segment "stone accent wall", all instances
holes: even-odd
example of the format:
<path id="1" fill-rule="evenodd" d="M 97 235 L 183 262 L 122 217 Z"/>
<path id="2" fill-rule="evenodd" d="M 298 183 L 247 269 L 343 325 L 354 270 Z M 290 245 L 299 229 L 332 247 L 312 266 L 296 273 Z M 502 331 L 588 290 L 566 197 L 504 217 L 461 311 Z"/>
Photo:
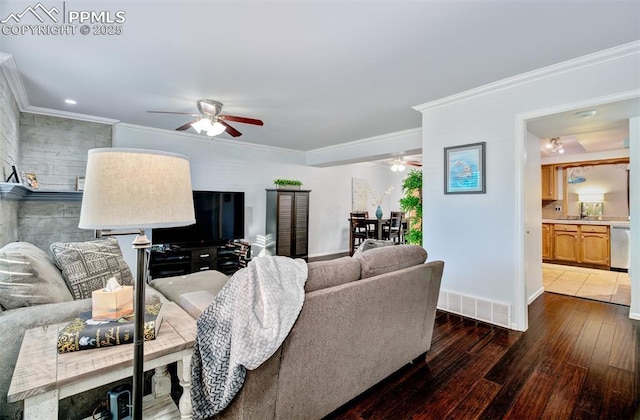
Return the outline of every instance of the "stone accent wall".
<path id="1" fill-rule="evenodd" d="M 55 190 L 75 190 L 76 177 L 85 175 L 88 149 L 112 146 L 112 126 L 103 124 L 27 113 L 22 113 L 20 119 L 20 167 L 23 172 L 36 172 L 40 189 Z M 30 242 L 49 253 L 50 243 L 90 240 L 94 238 L 94 231 L 78 229 L 81 202 L 21 202 L 18 214 L 18 234 L 21 241 Z"/>
<path id="2" fill-rule="evenodd" d="M 20 113 L 18 105 L 14 98 L 4 74 L 0 70 L 0 167 L 1 181 L 5 181 L 11 172 L 11 166 L 16 165 L 19 160 L 19 117 Z M 10 242 L 18 240 L 18 202 L 0 199 L 0 248 Z"/>

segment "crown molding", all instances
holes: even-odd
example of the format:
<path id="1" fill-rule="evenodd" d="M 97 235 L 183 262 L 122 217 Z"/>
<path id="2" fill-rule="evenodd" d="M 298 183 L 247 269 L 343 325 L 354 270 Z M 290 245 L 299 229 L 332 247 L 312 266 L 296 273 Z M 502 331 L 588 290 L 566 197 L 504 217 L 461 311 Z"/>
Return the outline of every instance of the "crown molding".
<path id="1" fill-rule="evenodd" d="M 17 67 L 13 55 L 0 52 L 0 68 L 3 72 L 6 78 L 12 93 L 17 103 L 20 110 L 23 111 L 29 107 L 29 101 Z"/>
<path id="2" fill-rule="evenodd" d="M 422 135 L 422 128 L 418 127 L 385 134 L 366 138 L 353 141 L 310 150 L 306 153 L 316 153 L 323 152 L 340 151 L 344 149 L 361 146 L 378 141 L 393 140 L 400 136 L 415 134 Z"/>
<path id="3" fill-rule="evenodd" d="M 362 139 L 307 151 L 305 159 L 307 166 L 324 167 L 354 163 L 358 163 L 392 157 L 397 157 L 406 154 L 413 154 L 417 151 L 422 149 L 422 127 L 404 130 L 377 136 Z"/>
<path id="4" fill-rule="evenodd" d="M 25 109 L 21 109 L 22 112 L 57 117 L 65 118 L 84 121 L 105 124 L 109 125 L 113 125 L 119 122 L 119 120 L 107 118 L 99 117 L 91 115 L 70 112 L 46 108 L 31 106 L 29 106 Z"/>
<path id="5" fill-rule="evenodd" d="M 536 81 L 583 68 L 604 63 L 640 53 L 640 41 L 635 41 L 566 61 L 531 71 L 465 91 L 413 107 L 416 110 L 420 112 L 458 102 L 467 100 Z"/>

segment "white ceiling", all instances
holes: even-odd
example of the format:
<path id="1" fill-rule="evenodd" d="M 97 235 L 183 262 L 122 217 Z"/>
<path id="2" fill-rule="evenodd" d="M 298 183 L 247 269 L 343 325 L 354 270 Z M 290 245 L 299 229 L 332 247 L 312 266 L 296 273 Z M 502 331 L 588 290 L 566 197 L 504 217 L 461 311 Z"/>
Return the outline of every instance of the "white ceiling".
<path id="1" fill-rule="evenodd" d="M 97 116 L 153 127 L 173 129 L 192 119 L 188 116 L 147 114 L 146 110 L 195 112 L 197 98 L 212 98 L 224 103 L 223 113 L 263 119 L 264 127 L 233 123 L 243 134 L 241 141 L 300 150 L 310 150 L 420 126 L 421 120 L 413 106 L 511 76 L 640 39 L 640 1 L 628 1 L 484 1 L 179 1 L 65 1 L 65 10 L 124 11 L 126 16 L 121 35 L 1 35 L 0 51 L 13 55 L 31 106 Z M 0 4 L 0 20 L 38 2 L 3 0 Z M 62 11 L 63 1 L 41 1 L 45 7 L 57 6 Z M 20 24 L 39 22 L 26 14 Z M 77 100 L 75 107 L 64 103 L 66 97 Z"/>
<path id="2" fill-rule="evenodd" d="M 640 116 L 640 99 L 636 98 L 583 109 L 570 111 L 556 114 L 528 122 L 526 129 L 541 140 L 541 157 L 558 155 L 545 147 L 549 140 L 554 137 L 559 137 L 558 143 L 562 144 L 565 151 L 564 155 L 598 152 L 623 149 L 625 141 L 629 141 L 629 118 Z M 576 112 L 586 111 L 593 110 L 597 112 L 594 116 L 584 119 L 576 116 Z"/>

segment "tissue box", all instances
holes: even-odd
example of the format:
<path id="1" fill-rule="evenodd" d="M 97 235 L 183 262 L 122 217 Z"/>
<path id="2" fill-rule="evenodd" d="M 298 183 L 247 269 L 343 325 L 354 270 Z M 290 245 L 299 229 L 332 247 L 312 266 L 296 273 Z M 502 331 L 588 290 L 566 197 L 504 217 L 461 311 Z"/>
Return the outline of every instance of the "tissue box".
<path id="1" fill-rule="evenodd" d="M 133 313 L 133 286 L 123 286 L 113 291 L 106 291 L 103 289 L 97 290 L 92 292 L 92 320 L 110 321 L 119 319 L 126 315 Z"/>

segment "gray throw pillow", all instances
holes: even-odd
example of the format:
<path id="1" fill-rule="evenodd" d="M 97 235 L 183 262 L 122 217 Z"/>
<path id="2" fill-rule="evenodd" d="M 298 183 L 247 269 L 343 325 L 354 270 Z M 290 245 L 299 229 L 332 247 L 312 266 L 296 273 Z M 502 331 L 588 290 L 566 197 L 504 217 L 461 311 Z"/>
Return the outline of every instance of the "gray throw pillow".
<path id="1" fill-rule="evenodd" d="M 63 277 L 76 300 L 90 298 L 93 291 L 104 288 L 109 278 L 114 277 L 122 285 L 133 285 L 133 279 L 131 271 L 123 258 L 117 239 L 111 237 L 103 239 L 85 242 L 65 243 L 54 243 L 50 246 L 54 262 L 62 272 Z"/>
<path id="2" fill-rule="evenodd" d="M 367 251 L 368 250 L 387 246 L 391 246 L 395 245 L 394 241 L 390 240 L 383 240 L 367 239 L 355 250 L 354 254 Z"/>
<path id="3" fill-rule="evenodd" d="M 392 247 L 382 247 L 365 252 L 354 254 L 353 258 L 359 261 L 361 265 L 361 279 L 363 279 L 403 269 L 424 263 L 427 258 L 427 251 L 421 247 L 416 245 L 397 245 Z"/>
<path id="4" fill-rule="evenodd" d="M 345 283 L 355 281 L 360 278 L 360 262 L 350 257 L 344 257 L 332 260 L 320 261 L 308 263 L 308 278 L 305 284 L 305 292 L 308 293 L 317 290 L 335 286 Z"/>
<path id="5" fill-rule="evenodd" d="M 0 305 L 6 309 L 12 309 L 49 303 L 72 301 L 73 298 L 66 285 L 61 274 L 45 252 L 32 244 L 24 242 L 13 242 L 0 249 Z"/>

